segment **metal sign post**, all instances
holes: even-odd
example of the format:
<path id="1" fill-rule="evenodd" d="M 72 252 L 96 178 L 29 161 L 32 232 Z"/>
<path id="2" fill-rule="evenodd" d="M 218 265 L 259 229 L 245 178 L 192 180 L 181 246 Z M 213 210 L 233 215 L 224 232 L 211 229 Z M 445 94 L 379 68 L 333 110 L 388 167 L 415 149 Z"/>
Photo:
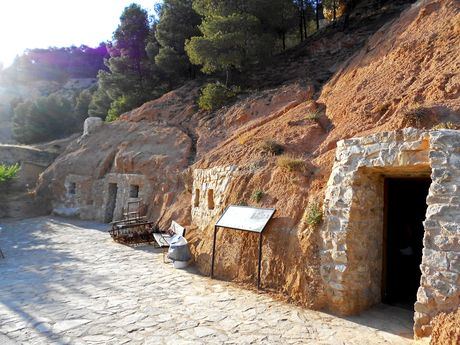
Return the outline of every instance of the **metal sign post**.
<path id="1" fill-rule="evenodd" d="M 237 230 L 251 232 L 259 233 L 258 269 L 257 276 L 257 287 L 259 290 L 261 286 L 260 282 L 262 251 L 262 233 L 270 219 L 272 219 L 276 209 L 257 208 L 253 207 L 230 205 L 224 212 L 214 227 L 213 242 L 211 264 L 211 278 L 214 278 L 214 270 L 216 246 L 217 232 L 220 227 L 232 230 Z"/>

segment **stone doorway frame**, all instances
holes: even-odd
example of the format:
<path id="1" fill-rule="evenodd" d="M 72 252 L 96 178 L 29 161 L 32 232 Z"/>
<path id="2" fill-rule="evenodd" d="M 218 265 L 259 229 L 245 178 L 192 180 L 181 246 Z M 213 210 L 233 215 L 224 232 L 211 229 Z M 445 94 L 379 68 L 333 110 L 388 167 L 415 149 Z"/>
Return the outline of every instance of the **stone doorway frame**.
<path id="1" fill-rule="evenodd" d="M 383 235 L 383 181 L 385 177 L 414 177 L 431 175 L 432 181 L 427 199 L 428 206 L 424 226 L 424 245 L 421 268 L 422 275 L 415 305 L 414 332 L 416 336 L 430 335 L 431 330 L 430 321 L 438 312 L 455 310 L 459 306 L 460 289 L 460 132 L 453 130 L 424 131 L 409 128 L 399 131 L 378 133 L 367 137 L 344 140 L 337 143 L 336 159 L 327 186 L 324 205 L 325 224 L 321 234 L 321 273 L 325 287 L 328 309 L 343 315 L 358 313 L 381 302 L 381 294 Z"/>

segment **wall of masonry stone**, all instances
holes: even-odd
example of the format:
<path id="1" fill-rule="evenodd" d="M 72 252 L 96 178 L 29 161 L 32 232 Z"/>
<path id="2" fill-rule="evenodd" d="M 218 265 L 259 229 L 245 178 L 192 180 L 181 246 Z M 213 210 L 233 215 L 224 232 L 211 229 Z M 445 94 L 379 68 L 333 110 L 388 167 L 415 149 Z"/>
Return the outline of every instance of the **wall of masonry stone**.
<path id="1" fill-rule="evenodd" d="M 78 175 L 69 174 L 65 179 L 64 186 L 66 191 L 62 200 L 55 202 L 54 208 L 54 212 L 58 214 L 70 216 L 77 216 L 82 219 L 92 219 L 102 221 L 106 221 L 106 211 L 109 199 L 109 184 L 117 184 L 117 192 L 113 220 L 119 220 L 126 209 L 128 202 L 135 201 L 140 201 L 144 203 L 151 198 L 152 188 L 150 182 L 144 175 L 136 174 L 131 174 L 109 173 L 103 178 L 94 181 L 91 177 Z M 135 185 L 139 186 L 139 192 L 136 198 L 130 197 L 130 189 L 131 185 Z M 71 193 L 71 185 L 75 183 L 75 193 Z"/>
<path id="2" fill-rule="evenodd" d="M 420 287 L 418 291 L 415 307 L 415 324 L 414 328 L 418 336 L 425 336 L 431 334 L 431 327 L 430 322 L 435 315 L 442 311 L 448 312 L 457 309 L 460 303 L 460 131 L 448 130 L 430 132 L 430 150 L 429 157 L 432 170 L 432 182 L 427 200 L 428 208 L 424 224 L 425 230 L 423 254 L 421 268 L 422 274 Z"/>
<path id="3" fill-rule="evenodd" d="M 427 132 L 409 128 L 401 131 L 379 133 L 368 137 L 345 140 L 338 143 L 335 163 L 327 187 L 324 204 L 325 224 L 322 232 L 321 273 L 327 292 L 329 308 L 338 313 L 347 314 L 357 313 L 381 301 L 381 290 L 383 237 L 384 177 L 406 177 L 431 176 L 432 182 L 427 199 L 428 208 L 425 223 L 424 248 L 421 268 L 422 276 L 415 306 L 414 329 L 416 336 L 428 335 L 431 330 L 429 323 L 434 315 L 441 311 L 449 311 L 458 307 L 460 286 L 459 274 L 460 232 L 459 190 L 460 178 L 460 132 L 444 130 Z"/>
<path id="4" fill-rule="evenodd" d="M 201 228 L 208 226 L 214 218 L 222 213 L 224 207 L 223 202 L 225 196 L 225 192 L 231 180 L 232 176 L 235 172 L 237 168 L 236 166 L 230 166 L 226 167 L 216 167 L 208 169 L 195 169 L 193 173 L 192 208 L 192 222 Z M 210 190 L 212 190 L 214 207 L 210 208 L 208 201 L 208 194 Z"/>

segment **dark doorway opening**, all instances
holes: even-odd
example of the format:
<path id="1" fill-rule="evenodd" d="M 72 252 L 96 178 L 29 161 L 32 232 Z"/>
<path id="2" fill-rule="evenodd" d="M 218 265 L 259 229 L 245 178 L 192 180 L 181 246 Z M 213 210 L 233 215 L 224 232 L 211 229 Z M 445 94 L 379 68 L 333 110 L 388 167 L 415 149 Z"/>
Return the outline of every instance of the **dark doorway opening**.
<path id="1" fill-rule="evenodd" d="M 423 223 L 427 208 L 426 199 L 431 182 L 431 178 L 386 178 L 385 183 L 385 216 L 386 224 L 384 233 L 383 284 L 382 299 L 384 303 L 395 305 L 404 308 L 413 310 L 421 275 L 420 266 L 422 258 L 423 238 L 424 230 Z"/>
<path id="2" fill-rule="evenodd" d="M 117 195 L 118 189 L 118 187 L 116 183 L 109 183 L 108 190 L 108 194 L 106 207 L 105 216 L 105 222 L 108 223 L 113 221 L 113 217 L 116 204 Z"/>

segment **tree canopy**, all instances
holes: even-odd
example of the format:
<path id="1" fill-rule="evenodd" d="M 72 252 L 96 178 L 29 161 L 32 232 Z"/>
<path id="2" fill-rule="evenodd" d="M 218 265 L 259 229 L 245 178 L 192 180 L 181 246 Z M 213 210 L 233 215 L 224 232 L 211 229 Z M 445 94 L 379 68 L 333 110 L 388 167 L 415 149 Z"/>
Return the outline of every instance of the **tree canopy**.
<path id="1" fill-rule="evenodd" d="M 120 23 L 114 33 L 112 42 L 108 48 L 110 56 L 106 63 L 107 70 L 101 70 L 98 75 L 99 86 L 90 105 L 90 113 L 112 120 L 116 118 L 122 113 L 130 110 L 158 96 L 163 90 L 160 80 L 160 72 L 155 64 L 154 59 L 157 44 L 154 32 L 156 25 L 151 26 L 147 12 L 135 3 L 125 8 L 120 18 Z"/>
<path id="2" fill-rule="evenodd" d="M 80 128 L 79 122 L 76 116 L 71 103 L 68 99 L 55 95 L 51 95 L 46 97 L 40 97 L 34 100 L 29 100 L 16 106 L 14 111 L 13 126 L 13 134 L 15 139 L 21 143 L 28 144 L 46 141 L 63 137 L 73 133 Z"/>
<path id="3" fill-rule="evenodd" d="M 25 143 L 44 140 L 47 135 L 53 137 L 69 133 L 70 128 L 79 128 L 87 116 L 98 116 L 109 121 L 116 119 L 119 115 L 161 95 L 191 78 L 212 74 L 212 82 L 202 89 L 202 109 L 212 109 L 235 97 L 240 87 L 228 84 L 242 83 L 241 79 L 231 77 L 258 65 L 262 65 L 273 56 L 305 40 L 320 24 L 323 14 L 330 20 L 335 21 L 342 15 L 346 18 L 358 0 L 166 0 L 155 6 L 156 16 L 149 17 L 147 10 L 134 3 L 126 7 L 121 14 L 119 23 L 110 42 L 102 43 L 94 49 L 87 46 L 60 48 L 30 49 L 16 59 L 12 66 L 2 70 L 0 65 L 0 81 L 25 83 L 37 80 L 45 80 L 63 82 L 70 78 L 97 77 L 97 88 L 81 91 L 70 98 L 56 95 L 20 101 L 2 108 L 3 117 L 11 116 L 14 107 L 14 134 L 18 140 Z"/>
<path id="4" fill-rule="evenodd" d="M 201 17 L 193 10 L 193 0 L 164 0 L 162 4 L 158 9 L 159 20 L 155 32 L 155 36 L 160 47 L 158 54 L 155 59 L 156 63 L 161 70 L 165 72 L 172 85 L 174 80 L 180 79 L 187 75 L 193 78 L 194 70 L 185 51 L 185 42 L 192 37 L 200 34 L 198 26 L 201 22 Z"/>

